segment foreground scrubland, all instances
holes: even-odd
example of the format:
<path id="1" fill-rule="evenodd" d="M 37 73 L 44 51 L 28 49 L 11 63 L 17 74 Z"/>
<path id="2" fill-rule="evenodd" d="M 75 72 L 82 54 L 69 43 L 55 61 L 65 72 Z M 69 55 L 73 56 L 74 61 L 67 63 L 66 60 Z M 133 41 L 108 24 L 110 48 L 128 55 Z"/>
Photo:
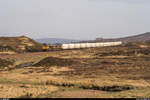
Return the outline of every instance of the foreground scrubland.
<path id="1" fill-rule="evenodd" d="M 33 98 L 38 97 L 45 98 L 52 98 L 59 97 L 61 98 L 66 97 L 70 98 L 75 97 L 101 98 L 110 97 L 115 98 L 140 97 L 150 97 L 150 43 L 131 43 L 133 44 L 128 44 L 120 46 L 112 47 L 90 48 L 86 49 L 74 50 L 54 51 L 50 52 L 43 52 L 29 53 L 9 55 L 0 55 L 0 64 L 1 62 L 0 71 L 0 97 L 13 97 L 17 98 L 21 97 L 28 98 Z M 8 66 L 5 64 L 8 63 Z"/>

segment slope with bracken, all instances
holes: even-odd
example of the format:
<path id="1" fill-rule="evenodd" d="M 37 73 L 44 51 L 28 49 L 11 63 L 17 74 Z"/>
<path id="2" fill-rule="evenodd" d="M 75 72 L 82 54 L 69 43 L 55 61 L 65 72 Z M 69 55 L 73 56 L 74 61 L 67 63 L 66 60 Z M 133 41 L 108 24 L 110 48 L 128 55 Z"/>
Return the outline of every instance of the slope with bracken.
<path id="1" fill-rule="evenodd" d="M 42 46 L 43 45 L 25 36 L 20 36 L 18 37 L 0 37 L 0 52 L 3 53 L 18 52 L 33 51 L 40 51 Z"/>

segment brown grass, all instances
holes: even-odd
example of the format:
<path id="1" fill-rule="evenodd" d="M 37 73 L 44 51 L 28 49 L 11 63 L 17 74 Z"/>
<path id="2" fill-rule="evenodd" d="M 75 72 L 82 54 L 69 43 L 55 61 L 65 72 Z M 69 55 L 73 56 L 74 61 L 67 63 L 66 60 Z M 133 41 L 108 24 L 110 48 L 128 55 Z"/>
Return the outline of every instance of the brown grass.
<path id="1" fill-rule="evenodd" d="M 24 98 L 22 97 L 26 98 L 25 97 L 29 98 L 30 97 L 34 98 L 41 94 L 50 93 L 57 90 L 57 87 L 53 86 L 44 86 L 32 85 L 28 84 L 30 85 L 26 84 L 28 85 L 20 84 L 15 84 L 11 85 L 5 84 L 1 84 L 0 87 L 0 97 L 3 98 L 19 98 L 17 97 L 21 98 L 19 97 Z"/>
<path id="2" fill-rule="evenodd" d="M 130 47 L 134 52 L 134 49 L 147 50 L 148 47 L 144 47 L 138 46 L 135 47 L 131 45 L 118 47 L 97 48 L 93 48 L 78 50 L 69 50 L 59 51 L 34 53 L 16 54 L 12 56 L 11 55 L 7 56 L 3 56 L 3 58 L 7 57 L 15 59 L 18 64 L 28 62 L 32 62 L 36 63 L 48 57 L 56 57 L 60 59 L 67 59 L 75 61 L 80 63 L 75 63 L 68 65 L 50 65 L 46 67 L 41 65 L 38 67 L 34 66 L 30 66 L 23 68 L 16 69 L 5 71 L 0 72 L 1 79 L 0 77 L 0 84 L 5 84 L 10 85 L 15 87 L 15 84 L 21 84 L 27 85 L 43 87 L 46 86 L 53 86 L 58 88 L 58 92 L 61 87 L 68 88 L 81 88 L 84 90 L 95 90 L 102 91 L 102 95 L 97 95 L 97 97 L 116 97 L 114 98 L 121 97 L 149 97 L 150 93 L 149 89 L 150 87 L 150 56 L 143 53 L 140 56 L 138 53 L 133 55 L 112 55 L 114 54 L 99 56 L 102 54 L 113 52 L 117 52 L 118 50 L 122 52 L 123 51 L 128 51 Z M 26 92 L 18 96 L 27 97 L 36 97 L 37 95 L 33 96 L 35 93 Z M 38 96 L 41 94 L 43 90 L 39 88 L 37 89 L 31 88 L 35 91 L 41 91 Z M 45 97 L 48 97 L 49 92 L 44 92 Z M 144 44 L 148 46 L 150 45 Z"/>

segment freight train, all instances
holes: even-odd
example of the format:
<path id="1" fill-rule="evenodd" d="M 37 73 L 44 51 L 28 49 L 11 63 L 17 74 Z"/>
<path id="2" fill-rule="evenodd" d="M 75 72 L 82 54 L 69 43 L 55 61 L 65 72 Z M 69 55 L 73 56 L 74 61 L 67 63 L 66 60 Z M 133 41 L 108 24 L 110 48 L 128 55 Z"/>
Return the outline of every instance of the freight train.
<path id="1" fill-rule="evenodd" d="M 109 46 L 115 46 L 120 45 L 123 43 L 120 41 L 116 41 L 118 42 L 107 42 L 93 43 L 76 43 L 62 44 L 44 44 L 42 48 L 44 52 L 45 51 L 58 50 L 75 49 L 88 48 L 100 47 Z"/>

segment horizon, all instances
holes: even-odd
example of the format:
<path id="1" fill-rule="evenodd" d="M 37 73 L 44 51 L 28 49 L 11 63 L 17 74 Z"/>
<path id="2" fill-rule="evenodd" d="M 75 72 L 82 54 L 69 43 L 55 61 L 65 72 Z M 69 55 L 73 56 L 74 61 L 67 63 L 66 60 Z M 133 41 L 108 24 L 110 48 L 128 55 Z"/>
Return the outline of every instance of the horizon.
<path id="1" fill-rule="evenodd" d="M 135 36 L 140 35 L 147 33 L 150 33 L 150 32 L 145 32 L 143 33 L 136 34 L 134 35 L 130 35 L 119 37 L 107 38 L 102 38 L 105 39 L 110 39 L 123 38 Z M 76 39 L 64 38 L 50 38 L 53 39 L 65 39 L 74 40 L 78 40 Z M 38 39 L 48 39 L 48 37 L 46 38 L 35 38 Z M 98 37 L 96 38 L 100 38 L 102 37 Z M 95 37 L 94 41 L 96 39 Z M 34 39 L 34 38 L 33 37 L 33 39 Z M 91 40 L 92 40 L 92 39 L 91 38 Z"/>
<path id="2" fill-rule="evenodd" d="M 25 36 L 31 38 L 35 40 L 36 40 L 40 39 L 38 40 L 43 39 L 61 39 L 72 40 L 83 41 L 81 40 L 68 38 L 54 38 L 56 37 L 52 38 L 51 37 L 41 38 L 34 38 L 24 35 L 19 35 L 17 36 L 0 36 L 1 37 L 18 37 Z M 145 32 L 143 33 L 138 34 L 134 35 L 129 35 L 121 37 L 117 37 L 109 38 L 102 38 L 105 39 L 112 39 L 123 38 L 130 37 L 134 36 L 141 35 L 149 33 L 150 35 L 150 32 Z M 100 38 L 102 37 L 97 37 L 94 39 L 90 39 L 92 40 L 96 40 L 96 38 Z"/>

